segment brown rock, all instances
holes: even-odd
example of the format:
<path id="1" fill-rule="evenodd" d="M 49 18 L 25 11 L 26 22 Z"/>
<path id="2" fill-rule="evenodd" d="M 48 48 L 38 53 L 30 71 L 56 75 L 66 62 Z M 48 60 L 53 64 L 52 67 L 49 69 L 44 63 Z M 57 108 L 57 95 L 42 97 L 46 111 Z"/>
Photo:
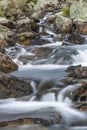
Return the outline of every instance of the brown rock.
<path id="1" fill-rule="evenodd" d="M 85 38 L 76 33 L 72 33 L 68 38 L 68 40 L 67 41 L 71 43 L 78 44 L 82 44 L 86 43 L 86 42 Z"/>
<path id="2" fill-rule="evenodd" d="M 64 17 L 62 13 L 60 12 L 61 13 L 57 13 L 55 16 L 54 29 L 55 32 L 57 33 L 61 33 L 65 34 L 70 33 L 72 32 L 73 24 L 72 25 L 72 20 L 69 18 Z"/>
<path id="3" fill-rule="evenodd" d="M 17 59 L 20 60 L 22 62 L 24 63 L 22 64 L 27 64 L 28 62 L 33 60 L 35 57 L 32 55 L 22 55 Z"/>
<path id="4" fill-rule="evenodd" d="M 19 97 L 26 96 L 32 93 L 32 88 L 29 82 L 28 82 L 23 79 L 15 78 L 17 77 L 13 76 L 0 72 L 0 97 L 1 99 L 5 98 L 9 98 L 14 97 L 15 98 Z"/>
<path id="5" fill-rule="evenodd" d="M 69 72 L 71 73 L 67 76 L 69 76 L 77 79 L 87 78 L 87 67 L 83 66 L 83 67 L 80 65 L 76 66 L 70 66 L 69 69 L 68 67 L 66 71 Z"/>
<path id="6" fill-rule="evenodd" d="M 76 29 L 76 32 L 79 34 L 83 35 L 87 35 L 87 23 L 81 23 L 83 24 L 79 24 Z"/>
<path id="7" fill-rule="evenodd" d="M 30 40 L 25 40 L 23 41 L 22 41 L 18 44 L 25 46 L 27 46 L 31 43 Z"/>
<path id="8" fill-rule="evenodd" d="M 40 47 L 32 49 L 32 53 L 34 53 L 36 57 L 40 58 L 46 56 L 50 55 L 53 50 L 54 49 L 52 49 L 48 47 L 45 47 L 41 48 L 43 47 Z"/>
<path id="9" fill-rule="evenodd" d="M 13 71 L 18 69 L 18 66 L 9 58 L 11 57 L 9 57 L 4 54 L 0 52 L 0 71 L 5 72 L 5 73 Z"/>

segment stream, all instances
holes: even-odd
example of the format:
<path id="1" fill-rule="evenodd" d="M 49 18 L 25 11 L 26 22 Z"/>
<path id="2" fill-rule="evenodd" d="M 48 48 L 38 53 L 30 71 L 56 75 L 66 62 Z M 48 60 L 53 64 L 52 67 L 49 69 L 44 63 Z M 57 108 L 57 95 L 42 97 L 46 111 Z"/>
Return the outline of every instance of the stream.
<path id="1" fill-rule="evenodd" d="M 19 67 L 18 70 L 11 73 L 10 74 L 15 76 L 17 77 L 24 78 L 27 80 L 31 81 L 31 83 L 33 90 L 33 94 L 24 98 L 21 97 L 20 99 L 13 98 L 5 99 L 0 100 L 0 121 L 5 121 L 16 120 L 20 118 L 37 118 L 37 121 L 35 125 L 25 125 L 6 127 L 0 128 L 0 130 L 31 130 L 62 130 L 87 130 L 87 113 L 76 109 L 72 108 L 73 103 L 69 97 L 67 97 L 67 92 L 71 91 L 75 88 L 80 86 L 80 84 L 75 84 L 69 85 L 65 87 L 60 80 L 65 79 L 63 78 L 67 76 L 66 68 L 70 66 L 71 65 L 78 65 L 80 64 L 84 66 L 87 66 L 87 46 L 86 44 L 82 45 L 62 46 L 62 42 L 63 41 L 59 42 L 56 40 L 59 34 L 55 34 L 52 30 L 51 26 L 47 24 L 47 28 L 44 30 L 42 25 L 45 25 L 45 22 L 47 18 L 51 15 L 51 13 L 47 13 L 42 20 L 41 18 L 39 24 L 40 28 L 39 30 L 40 32 L 44 31 L 48 34 L 46 35 L 41 35 L 41 40 L 46 40 L 50 42 L 48 44 L 40 45 L 30 45 L 26 47 L 26 46 L 19 45 L 18 43 L 13 47 L 6 48 L 6 54 L 10 56 L 13 60 Z M 44 83 L 51 83 L 55 86 L 48 89 L 44 89 L 42 88 Z M 52 125 L 46 126 L 46 122 L 45 121 L 45 125 L 40 125 L 43 124 L 39 119 L 46 120 Z"/>

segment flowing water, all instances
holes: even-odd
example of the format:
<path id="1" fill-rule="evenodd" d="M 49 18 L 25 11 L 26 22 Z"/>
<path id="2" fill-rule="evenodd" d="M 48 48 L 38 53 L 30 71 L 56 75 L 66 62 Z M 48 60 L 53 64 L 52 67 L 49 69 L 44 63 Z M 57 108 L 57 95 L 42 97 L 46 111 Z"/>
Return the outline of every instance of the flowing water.
<path id="1" fill-rule="evenodd" d="M 31 80 L 31 84 L 33 89 L 33 93 L 29 98 L 29 100 L 15 99 L 16 98 L 8 99 L 4 99 L 0 100 L 0 121 L 4 121 L 15 120 L 21 118 L 27 117 L 32 118 L 38 118 L 49 120 L 59 120 L 59 115 L 63 118 L 59 121 L 58 125 L 57 123 L 48 127 L 39 126 L 40 122 L 38 119 L 37 125 L 26 125 L 14 127 L 10 127 L 0 128 L 2 130 L 12 129 L 15 130 L 33 130 L 33 129 L 37 130 L 41 129 L 46 130 L 44 129 L 51 130 L 87 130 L 87 119 L 86 112 L 82 112 L 78 110 L 73 109 L 72 106 L 72 101 L 67 96 L 67 92 L 71 92 L 75 88 L 80 86 L 80 84 L 75 84 L 64 87 L 61 81 L 67 74 L 65 71 L 66 68 L 71 65 L 76 65 L 81 64 L 87 66 L 87 55 L 86 57 L 87 51 L 87 45 L 63 46 L 62 47 L 62 42 L 58 42 L 56 39 L 58 35 L 51 31 L 48 24 L 48 29 L 47 27 L 44 31 L 45 31 L 49 34 L 45 36 L 41 34 L 41 39 L 49 40 L 51 42 L 50 43 L 43 45 L 35 45 L 26 47 L 24 46 L 20 46 L 18 43 L 14 46 L 16 47 L 6 48 L 6 54 L 10 56 L 12 56 L 11 57 L 15 63 L 17 63 L 19 67 L 18 71 L 11 73 L 11 75 L 14 75 L 18 77 L 22 77 L 28 79 L 26 80 Z M 38 91 L 40 90 L 42 85 L 47 82 L 52 82 L 54 83 L 54 87 L 47 90 L 43 93 L 39 95 L 39 98 L 37 95 Z M 42 19 L 41 19 L 39 24 L 40 26 L 40 32 L 42 32 L 43 30 L 42 26 L 47 18 L 50 14 L 48 14 Z M 24 59 L 20 58 L 21 56 L 27 56 L 30 58 L 26 61 L 26 57 Z M 37 50 L 41 52 L 38 53 Z"/>

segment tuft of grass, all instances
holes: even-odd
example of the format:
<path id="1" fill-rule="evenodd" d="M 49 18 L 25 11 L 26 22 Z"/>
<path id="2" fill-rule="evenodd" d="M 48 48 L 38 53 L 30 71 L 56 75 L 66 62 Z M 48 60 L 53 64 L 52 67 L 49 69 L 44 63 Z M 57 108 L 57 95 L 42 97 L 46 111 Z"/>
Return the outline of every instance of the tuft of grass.
<path id="1" fill-rule="evenodd" d="M 20 41 L 25 41 L 25 37 L 24 36 L 20 36 Z"/>
<path id="2" fill-rule="evenodd" d="M 70 8 L 71 7 L 67 6 L 62 8 L 63 14 L 65 17 L 69 17 L 70 15 Z"/>
<path id="3" fill-rule="evenodd" d="M 38 0 L 28 0 L 28 2 L 34 2 L 32 3 L 36 4 Z"/>

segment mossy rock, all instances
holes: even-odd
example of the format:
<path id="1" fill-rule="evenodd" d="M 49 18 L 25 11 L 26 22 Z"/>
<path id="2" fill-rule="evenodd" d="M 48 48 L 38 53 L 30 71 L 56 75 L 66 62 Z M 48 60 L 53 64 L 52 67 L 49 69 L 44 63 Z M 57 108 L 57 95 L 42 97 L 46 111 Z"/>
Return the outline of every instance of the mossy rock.
<path id="1" fill-rule="evenodd" d="M 70 8 L 70 17 L 76 21 L 81 22 L 87 22 L 87 2 L 86 2 L 83 0 L 81 2 L 81 0 L 78 2 L 73 2 L 73 3 Z"/>

